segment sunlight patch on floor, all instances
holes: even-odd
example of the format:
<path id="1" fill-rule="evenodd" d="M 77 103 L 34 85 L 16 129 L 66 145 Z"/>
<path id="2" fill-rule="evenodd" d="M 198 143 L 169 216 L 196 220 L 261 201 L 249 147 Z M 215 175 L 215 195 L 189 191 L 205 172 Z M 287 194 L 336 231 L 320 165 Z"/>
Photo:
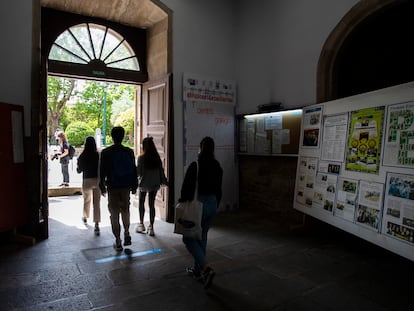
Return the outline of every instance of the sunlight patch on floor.
<path id="1" fill-rule="evenodd" d="M 87 230 L 87 227 L 83 223 L 81 219 L 83 215 L 83 196 L 63 196 L 61 197 L 49 197 L 49 217 L 66 225 L 75 227 L 81 230 Z M 101 197 L 101 218 L 100 227 L 110 226 L 110 218 L 107 206 L 107 197 Z M 137 223 L 139 218 L 139 214 L 137 206 L 137 202 L 131 195 L 131 203 L 130 214 L 131 224 Z M 93 225 L 93 209 L 91 205 L 90 216 L 88 220 L 88 225 Z M 148 211 L 145 215 L 145 221 L 148 217 Z"/>

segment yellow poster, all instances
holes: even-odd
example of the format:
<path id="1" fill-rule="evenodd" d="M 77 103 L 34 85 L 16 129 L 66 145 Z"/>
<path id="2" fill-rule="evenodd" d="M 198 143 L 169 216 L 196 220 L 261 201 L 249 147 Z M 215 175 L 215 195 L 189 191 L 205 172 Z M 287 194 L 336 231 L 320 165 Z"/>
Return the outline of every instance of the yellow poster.
<path id="1" fill-rule="evenodd" d="M 379 168 L 381 152 L 382 131 L 385 106 L 380 106 L 351 112 L 347 150 L 345 170 L 377 174 L 379 173 Z"/>

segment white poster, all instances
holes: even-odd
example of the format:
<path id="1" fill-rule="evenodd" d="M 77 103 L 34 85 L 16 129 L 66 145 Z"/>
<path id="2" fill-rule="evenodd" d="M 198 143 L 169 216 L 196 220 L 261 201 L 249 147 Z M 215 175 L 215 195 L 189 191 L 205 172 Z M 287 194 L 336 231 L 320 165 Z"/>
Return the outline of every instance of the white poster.
<path id="1" fill-rule="evenodd" d="M 337 177 L 336 175 L 324 173 L 319 171 L 316 176 L 314 187 L 313 202 L 313 207 L 319 208 L 324 210 L 332 214 L 335 206 L 336 197 Z"/>
<path id="2" fill-rule="evenodd" d="M 223 169 L 223 183 L 222 185 L 223 195 L 220 208 L 224 210 L 234 208 L 237 204 L 238 200 L 237 183 L 238 178 L 235 157 L 235 115 L 234 110 L 236 85 L 234 82 L 205 77 L 199 75 L 183 74 L 184 121 L 184 169 L 186 170 L 189 164 L 197 159 L 199 150 L 199 143 L 205 136 L 209 136 L 213 138 L 215 142 L 215 154 L 216 158 L 220 163 Z M 251 132 L 247 123 L 247 146 L 248 152 L 251 147 L 249 144 Z"/>
<path id="3" fill-rule="evenodd" d="M 212 103 L 218 103 L 236 105 L 236 85 L 235 81 L 218 79 L 213 77 L 209 77 L 197 74 L 183 73 L 183 101 L 204 101 Z"/>
<path id="4" fill-rule="evenodd" d="M 383 199 L 384 184 L 381 183 L 365 181 L 361 180 L 359 183 L 358 198 L 358 204 L 356 214 L 356 223 L 361 225 L 367 228 L 372 230 L 379 231 L 381 222 Z"/>
<path id="5" fill-rule="evenodd" d="M 322 106 L 316 106 L 318 107 L 305 108 L 303 111 L 302 129 L 303 133 L 302 134 L 303 139 L 302 142 L 302 147 L 309 148 L 319 148 L 320 144 L 320 135 L 322 123 Z"/>
<path id="6" fill-rule="evenodd" d="M 324 120 L 323 131 L 323 137 L 322 152 L 321 159 L 325 160 L 329 160 L 343 162 L 345 154 L 346 139 L 348 126 L 348 113 L 330 116 L 325 116 Z"/>
<path id="7" fill-rule="evenodd" d="M 386 136 L 384 147 L 383 165 L 396 166 L 403 166 L 413 168 L 414 166 L 414 102 L 408 102 L 403 104 L 391 105 L 388 108 L 386 123 Z"/>
<path id="8" fill-rule="evenodd" d="M 295 196 L 297 202 L 307 206 L 308 207 L 312 207 L 313 200 L 314 194 L 314 190 L 317 168 L 317 162 L 318 162 L 317 158 L 309 157 L 301 157 L 299 160 L 299 168 L 298 166 L 299 175 L 297 181 L 296 192 Z"/>
<path id="9" fill-rule="evenodd" d="M 411 244 L 414 245 L 414 176 L 410 175 L 405 175 L 393 173 L 387 173 L 385 202 L 383 216 L 382 233 Z"/>
<path id="10" fill-rule="evenodd" d="M 337 193 L 337 199 L 336 206 L 334 210 L 334 216 L 342 218 L 349 221 L 353 222 L 355 217 L 355 210 L 357 202 L 358 181 L 353 179 L 345 178 L 339 178 L 338 182 Z"/>

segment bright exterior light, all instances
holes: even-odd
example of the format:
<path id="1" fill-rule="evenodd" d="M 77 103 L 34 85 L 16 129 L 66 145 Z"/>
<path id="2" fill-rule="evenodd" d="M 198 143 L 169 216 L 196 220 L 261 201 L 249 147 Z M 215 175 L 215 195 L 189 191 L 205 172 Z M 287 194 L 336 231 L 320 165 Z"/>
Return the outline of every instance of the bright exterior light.
<path id="1" fill-rule="evenodd" d="M 245 115 L 244 117 L 248 119 L 251 118 L 253 119 L 258 117 L 263 118 L 261 117 L 274 116 L 286 114 L 291 114 L 289 115 L 296 114 L 301 115 L 302 113 L 302 109 L 295 109 L 293 110 L 289 110 L 274 112 L 265 113 L 261 113 Z"/>
<path id="2" fill-rule="evenodd" d="M 63 32 L 56 40 L 53 45 L 49 54 L 49 59 L 66 62 L 81 64 L 87 64 L 92 61 L 100 60 L 108 67 L 128 70 L 139 71 L 140 67 L 136 56 L 127 41 L 118 33 L 107 27 L 95 24 L 86 23 L 71 27 Z"/>

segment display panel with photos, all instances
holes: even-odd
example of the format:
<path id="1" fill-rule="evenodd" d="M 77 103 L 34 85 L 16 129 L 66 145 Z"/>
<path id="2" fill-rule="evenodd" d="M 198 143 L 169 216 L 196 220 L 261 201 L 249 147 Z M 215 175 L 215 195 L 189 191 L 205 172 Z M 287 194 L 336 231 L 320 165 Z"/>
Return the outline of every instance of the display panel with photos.
<path id="1" fill-rule="evenodd" d="M 414 82 L 336 100 L 304 108 L 308 113 L 303 116 L 309 122 L 303 122 L 301 131 L 302 137 L 299 153 L 294 205 L 296 210 L 330 224 L 409 259 L 414 261 Z M 312 114 L 319 111 L 322 113 L 322 127 L 315 127 L 320 138 L 318 148 L 311 143 L 307 146 L 303 137 L 307 130 L 312 130 L 312 125 L 317 119 Z M 325 186 L 331 174 L 337 176 L 336 197 L 327 192 Z M 305 170 L 306 165 L 300 166 L 303 159 L 313 159 L 313 163 L 318 163 L 318 170 L 313 172 Z M 333 213 L 330 212 L 330 204 L 325 204 L 325 199 L 331 195 Z M 306 184 L 313 187 L 307 189 Z"/>

